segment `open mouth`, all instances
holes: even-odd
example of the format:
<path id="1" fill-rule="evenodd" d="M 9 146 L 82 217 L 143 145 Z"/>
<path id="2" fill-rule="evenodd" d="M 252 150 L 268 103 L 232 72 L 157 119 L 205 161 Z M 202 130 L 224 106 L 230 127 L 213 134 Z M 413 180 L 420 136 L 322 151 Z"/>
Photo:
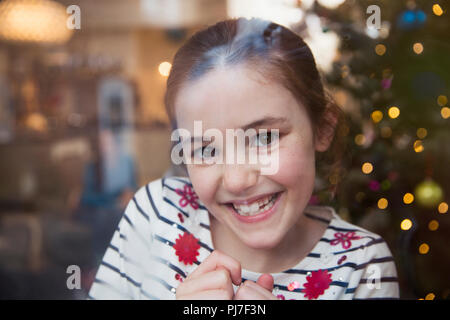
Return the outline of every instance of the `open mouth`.
<path id="1" fill-rule="evenodd" d="M 282 192 L 278 192 L 267 196 L 251 203 L 252 204 L 246 204 L 228 203 L 227 206 L 234 210 L 234 212 L 241 216 L 247 217 L 250 216 L 254 216 L 265 212 L 271 209 L 274 205 Z"/>

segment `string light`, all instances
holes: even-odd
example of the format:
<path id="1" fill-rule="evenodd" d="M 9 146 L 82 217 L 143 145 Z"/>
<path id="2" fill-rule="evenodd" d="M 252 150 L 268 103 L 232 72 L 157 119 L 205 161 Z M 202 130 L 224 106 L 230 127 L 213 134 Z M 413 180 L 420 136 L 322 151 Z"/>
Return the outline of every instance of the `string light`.
<path id="1" fill-rule="evenodd" d="M 386 46 L 382 44 L 378 44 L 377 46 L 376 44 L 375 50 L 376 54 L 380 56 L 384 55 L 386 51 Z"/>
<path id="2" fill-rule="evenodd" d="M 419 43 L 415 43 L 413 46 L 413 51 L 417 54 L 421 54 L 423 51 L 423 46 L 422 44 L 418 42 Z"/>
<path id="3" fill-rule="evenodd" d="M 400 225 L 401 229 L 406 231 L 407 230 L 411 229 L 411 228 L 413 224 L 411 220 L 409 219 L 404 219 L 401 223 Z"/>
<path id="4" fill-rule="evenodd" d="M 403 202 L 406 204 L 410 204 L 414 201 L 414 197 L 413 194 L 409 193 L 406 193 L 403 197 Z"/>
<path id="5" fill-rule="evenodd" d="M 388 200 L 385 198 L 380 198 L 378 201 L 377 206 L 378 204 L 378 208 L 383 210 L 387 208 L 388 206 Z"/>
<path id="6" fill-rule="evenodd" d="M 438 211 L 440 214 L 444 214 L 448 212 L 448 204 L 445 202 L 441 202 L 438 207 Z"/>
<path id="7" fill-rule="evenodd" d="M 397 118 L 400 114 L 400 109 L 398 107 L 394 106 L 390 108 L 389 107 L 388 113 L 389 117 L 393 119 Z"/>
<path id="8" fill-rule="evenodd" d="M 438 4 L 434 4 L 432 8 L 433 12 L 436 16 L 441 16 L 443 13 L 443 11 L 440 5 Z"/>
<path id="9" fill-rule="evenodd" d="M 171 63 L 165 61 L 165 62 L 160 63 L 159 67 L 158 68 L 159 72 L 161 75 L 166 77 L 169 76 L 170 72 L 172 66 Z"/>
<path id="10" fill-rule="evenodd" d="M 437 99 L 437 102 L 440 107 L 441 105 L 441 107 L 446 105 L 448 101 L 448 100 L 447 96 L 443 95 L 439 95 Z"/>
<path id="11" fill-rule="evenodd" d="M 365 174 L 370 174 L 373 170 L 373 165 L 369 162 L 365 162 L 362 166 L 362 172 Z"/>
<path id="12" fill-rule="evenodd" d="M 431 293 L 430 293 L 426 295 L 425 300 L 434 300 L 435 298 L 435 294 Z"/>
<path id="13" fill-rule="evenodd" d="M 419 253 L 422 254 L 426 254 L 429 252 L 429 248 L 430 249 L 428 244 L 424 243 L 422 243 L 419 247 Z"/>
<path id="14" fill-rule="evenodd" d="M 365 136 L 362 134 L 358 134 L 356 135 L 354 140 L 356 144 L 360 146 L 365 144 L 366 140 Z"/>
<path id="15" fill-rule="evenodd" d="M 374 123 L 377 123 L 381 121 L 383 117 L 383 113 L 381 111 L 377 110 L 376 110 L 372 112 L 371 117 Z"/>
<path id="16" fill-rule="evenodd" d="M 424 139 L 427 135 L 427 130 L 424 128 L 419 128 L 416 133 L 418 138 L 420 139 Z"/>
<path id="17" fill-rule="evenodd" d="M 450 117 L 450 108 L 446 107 L 443 107 L 441 110 L 441 114 L 442 118 L 446 119 Z"/>
<path id="18" fill-rule="evenodd" d="M 421 140 L 416 140 L 414 143 L 413 148 L 414 146 L 414 151 L 417 153 L 419 153 L 423 151 L 424 149 L 423 145 Z"/>
<path id="19" fill-rule="evenodd" d="M 428 229 L 431 231 L 436 231 L 438 229 L 439 225 L 438 221 L 436 220 L 431 220 L 428 225 Z"/>

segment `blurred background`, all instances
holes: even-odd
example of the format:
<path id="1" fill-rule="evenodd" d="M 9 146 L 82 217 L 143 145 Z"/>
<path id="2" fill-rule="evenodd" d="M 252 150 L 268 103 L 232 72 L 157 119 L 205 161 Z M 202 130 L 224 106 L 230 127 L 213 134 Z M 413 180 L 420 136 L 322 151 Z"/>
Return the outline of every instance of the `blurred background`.
<path id="1" fill-rule="evenodd" d="M 85 299 L 100 261 L 128 201 L 139 187 L 161 176 L 180 173 L 170 162 L 170 129 L 163 105 L 165 84 L 175 52 L 191 34 L 206 26 L 229 17 L 262 17 L 289 27 L 303 37 L 310 46 L 327 87 L 348 116 L 348 124 L 343 128 L 348 144 L 344 164 L 327 178 L 319 177 L 311 204 L 332 205 L 343 218 L 383 236 L 392 250 L 398 269 L 402 299 L 449 299 L 450 295 L 450 222 L 448 210 L 450 183 L 449 103 L 450 91 L 450 31 L 449 2 L 443 0 L 149 0 L 1 0 L 0 5 L 0 299 Z M 78 265 L 81 271 L 81 289 L 68 289 L 69 265 Z"/>

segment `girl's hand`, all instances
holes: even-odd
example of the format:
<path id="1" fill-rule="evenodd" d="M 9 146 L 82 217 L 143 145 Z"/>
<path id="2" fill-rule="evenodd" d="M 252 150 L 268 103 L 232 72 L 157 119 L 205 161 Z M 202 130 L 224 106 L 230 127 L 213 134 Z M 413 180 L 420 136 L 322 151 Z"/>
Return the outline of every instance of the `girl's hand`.
<path id="1" fill-rule="evenodd" d="M 238 285 L 241 283 L 241 266 L 239 262 L 231 257 L 215 249 L 180 285 L 179 285 L 176 291 L 176 300 L 232 300 L 234 295 L 233 284 Z"/>
<path id="2" fill-rule="evenodd" d="M 246 280 L 239 288 L 234 296 L 234 300 L 278 300 L 278 298 L 272 294 L 273 286 L 274 282 L 273 277 L 269 274 L 262 274 L 258 279 L 256 283 L 250 280 Z"/>

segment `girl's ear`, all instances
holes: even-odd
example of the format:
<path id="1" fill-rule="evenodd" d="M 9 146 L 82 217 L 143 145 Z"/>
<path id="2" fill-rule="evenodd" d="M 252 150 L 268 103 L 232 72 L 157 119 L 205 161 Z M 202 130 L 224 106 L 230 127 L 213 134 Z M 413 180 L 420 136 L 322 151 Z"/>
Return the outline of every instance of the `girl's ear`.
<path id="1" fill-rule="evenodd" d="M 323 152 L 327 150 L 330 146 L 335 134 L 335 130 L 337 126 L 338 122 L 338 117 L 336 113 L 332 111 L 333 109 L 328 105 L 324 113 L 322 121 L 318 122 L 321 124 L 316 128 L 315 141 L 314 140 L 315 145 L 315 150 L 319 152 Z"/>

